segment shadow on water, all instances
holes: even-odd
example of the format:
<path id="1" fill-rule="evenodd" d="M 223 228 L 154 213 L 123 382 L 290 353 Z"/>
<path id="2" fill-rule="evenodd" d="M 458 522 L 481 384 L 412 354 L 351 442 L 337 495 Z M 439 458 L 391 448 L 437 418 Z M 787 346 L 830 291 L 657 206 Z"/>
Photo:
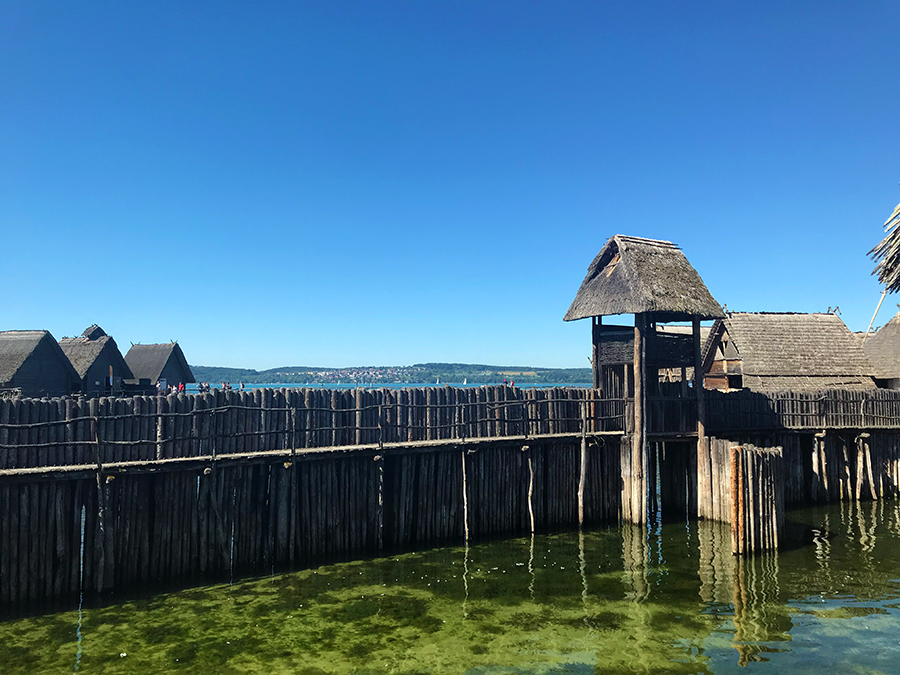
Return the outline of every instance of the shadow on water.
<path id="1" fill-rule="evenodd" d="M 844 504 L 792 512 L 788 517 L 811 542 L 743 560 L 730 555 L 730 527 L 715 523 L 677 523 L 544 535 L 390 555 L 373 560 L 332 563 L 315 569 L 126 598 L 100 606 L 36 614 L 0 622 L 0 660 L 6 673 L 61 672 L 141 673 L 145 672 L 228 673 L 465 673 L 483 675 L 506 673 L 729 673 L 750 665 L 759 672 L 802 672 L 862 670 L 889 672 L 900 658 L 900 516 L 896 503 Z"/>

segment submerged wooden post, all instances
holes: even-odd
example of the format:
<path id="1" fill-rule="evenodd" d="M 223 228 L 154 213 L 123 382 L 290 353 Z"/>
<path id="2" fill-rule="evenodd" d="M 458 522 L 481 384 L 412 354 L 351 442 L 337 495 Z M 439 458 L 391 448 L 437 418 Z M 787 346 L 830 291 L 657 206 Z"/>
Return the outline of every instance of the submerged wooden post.
<path id="1" fill-rule="evenodd" d="M 711 515 L 708 508 L 712 498 L 711 490 L 712 462 L 708 441 L 705 430 L 706 423 L 705 392 L 701 351 L 700 328 L 700 318 L 695 316 L 692 320 L 692 334 L 694 353 L 694 365 L 693 384 L 697 405 L 697 427 L 698 509 L 698 517 L 707 518 Z"/>
<path id="2" fill-rule="evenodd" d="M 581 423 L 582 427 L 581 432 L 580 459 L 580 472 L 578 488 L 578 520 L 579 528 L 583 527 L 584 521 L 584 493 L 586 480 L 587 464 L 587 414 L 586 410 L 587 404 L 587 400 L 581 402 Z"/>
<path id="3" fill-rule="evenodd" d="M 641 523 L 646 522 L 646 467 L 647 461 L 646 438 L 646 366 L 645 361 L 646 349 L 647 315 L 643 313 L 635 314 L 634 351 L 633 366 L 634 388 L 634 423 L 633 428 L 631 473 L 632 479 L 631 500 L 632 498 L 631 516 L 632 522 Z"/>

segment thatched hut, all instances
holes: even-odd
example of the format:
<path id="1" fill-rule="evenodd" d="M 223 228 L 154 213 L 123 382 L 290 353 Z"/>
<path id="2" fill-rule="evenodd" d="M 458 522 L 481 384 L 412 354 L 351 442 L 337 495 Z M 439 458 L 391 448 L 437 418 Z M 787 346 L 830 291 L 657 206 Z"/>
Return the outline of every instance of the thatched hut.
<path id="1" fill-rule="evenodd" d="M 851 333 L 839 316 L 831 313 L 744 313 L 730 312 L 715 323 L 704 349 L 705 386 L 710 389 L 729 390 L 745 388 L 762 393 L 782 391 L 812 391 L 830 389 L 875 389 L 874 371 L 858 338 Z"/>
<path id="2" fill-rule="evenodd" d="M 873 373 L 877 386 L 884 388 L 900 389 L 900 311 L 889 322 L 879 329 L 876 333 L 861 337 L 863 348 L 873 368 Z"/>
<path id="3" fill-rule="evenodd" d="M 72 338 L 63 338 L 58 342 L 81 379 L 81 392 L 89 396 L 104 396 L 123 391 L 123 381 L 134 377 L 114 339 L 103 331 L 98 325 L 94 324 L 86 329 L 81 336 Z"/>
<path id="4" fill-rule="evenodd" d="M 133 379 L 128 383 L 144 388 L 150 388 L 155 389 L 158 382 L 162 387 L 174 385 L 191 383 L 196 382 L 178 342 L 158 344 L 136 344 L 131 347 L 125 356 L 125 360 L 133 375 Z"/>
<path id="5" fill-rule="evenodd" d="M 616 379 L 620 364 L 632 364 L 634 360 L 634 331 L 628 326 L 603 326 L 601 317 L 622 314 L 641 316 L 654 328 L 647 333 L 647 360 L 651 365 L 670 368 L 694 364 L 694 349 L 690 335 L 681 336 L 675 331 L 665 332 L 656 330 L 656 323 L 708 320 L 723 316 L 721 308 L 678 246 L 670 242 L 619 235 L 611 237 L 589 266 L 588 272 L 563 320 L 570 321 L 591 317 L 593 325 L 593 349 L 594 387 L 604 389 L 604 379 L 609 386 Z"/>
<path id="6" fill-rule="evenodd" d="M 47 330 L 18 330 L 0 332 L 0 390 L 14 392 L 26 397 L 55 397 L 68 395 L 78 391 L 80 386 L 80 378 L 57 342 Z"/>

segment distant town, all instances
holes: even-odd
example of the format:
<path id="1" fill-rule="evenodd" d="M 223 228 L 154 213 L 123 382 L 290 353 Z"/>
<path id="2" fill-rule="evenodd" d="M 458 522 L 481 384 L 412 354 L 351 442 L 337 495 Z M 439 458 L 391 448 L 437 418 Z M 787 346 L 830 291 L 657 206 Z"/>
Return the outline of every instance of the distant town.
<path id="1" fill-rule="evenodd" d="M 591 368 L 562 369 L 514 366 L 501 366 L 478 364 L 426 363 L 407 366 L 364 366 L 337 368 L 302 366 L 285 366 L 261 371 L 246 369 L 191 365 L 191 369 L 197 381 L 216 383 L 224 382 L 252 384 L 345 384 L 376 385 L 415 383 L 436 384 L 496 384 L 505 381 L 520 384 L 591 384 Z"/>

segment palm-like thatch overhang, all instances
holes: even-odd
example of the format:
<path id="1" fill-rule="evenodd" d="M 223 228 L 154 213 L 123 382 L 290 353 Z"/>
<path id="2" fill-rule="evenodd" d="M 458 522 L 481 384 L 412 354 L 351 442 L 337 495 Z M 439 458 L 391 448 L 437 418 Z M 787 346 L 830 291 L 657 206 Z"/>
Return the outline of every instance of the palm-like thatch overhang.
<path id="1" fill-rule="evenodd" d="M 882 241 L 869 252 L 869 256 L 877 263 L 873 274 L 877 274 L 879 281 L 885 285 L 885 292 L 897 292 L 900 288 L 900 226 L 900 204 L 898 204 L 890 218 L 884 224 L 886 235 Z"/>
<path id="2" fill-rule="evenodd" d="M 624 314 L 649 314 L 652 321 L 665 322 L 713 319 L 723 317 L 723 312 L 679 247 L 671 242 L 619 235 L 612 236 L 590 265 L 586 276 L 563 320 L 569 321 L 591 317 Z"/>

